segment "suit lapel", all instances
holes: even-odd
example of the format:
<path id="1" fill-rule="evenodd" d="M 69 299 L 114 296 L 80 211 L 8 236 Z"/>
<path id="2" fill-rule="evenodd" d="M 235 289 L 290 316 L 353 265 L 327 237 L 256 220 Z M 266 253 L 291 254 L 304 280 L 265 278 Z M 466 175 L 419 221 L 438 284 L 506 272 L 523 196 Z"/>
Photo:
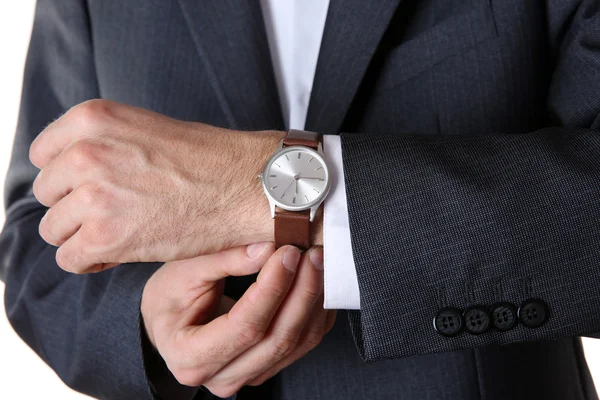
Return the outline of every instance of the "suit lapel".
<path id="1" fill-rule="evenodd" d="M 278 129 L 284 128 L 275 80 L 259 1 L 217 0 L 178 0 L 182 10 L 198 52 L 208 73 L 230 128 L 245 130 Z"/>
<path id="2" fill-rule="evenodd" d="M 332 0 L 330 4 L 316 70 L 306 123 L 306 129 L 323 133 L 338 133 L 371 59 L 401 0 L 382 0 L 376 1 L 354 0 Z"/>

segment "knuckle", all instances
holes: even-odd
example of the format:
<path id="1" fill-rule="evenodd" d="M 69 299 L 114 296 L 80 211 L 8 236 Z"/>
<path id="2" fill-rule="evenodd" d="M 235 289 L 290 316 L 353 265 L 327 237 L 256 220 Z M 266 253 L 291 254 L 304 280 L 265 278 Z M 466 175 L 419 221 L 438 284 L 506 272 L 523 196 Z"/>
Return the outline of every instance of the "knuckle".
<path id="1" fill-rule="evenodd" d="M 247 322 L 242 325 L 242 328 L 239 332 L 237 336 L 237 341 L 241 347 L 250 347 L 255 345 L 262 340 L 265 334 L 266 330 L 263 324 L 259 323 L 253 323 Z"/>
<path id="2" fill-rule="evenodd" d="M 91 169 L 99 163 L 99 159 L 100 153 L 97 145 L 85 140 L 81 140 L 81 141 L 74 143 L 68 151 L 67 157 L 70 166 L 79 171 L 83 171 Z"/>
<path id="3" fill-rule="evenodd" d="M 272 355 L 278 358 L 282 358 L 286 356 L 292 352 L 296 347 L 299 341 L 300 335 L 293 333 L 286 333 L 284 334 L 274 334 L 270 341 L 270 350 Z"/>
<path id="4" fill-rule="evenodd" d="M 97 218 L 86 221 L 81 230 L 81 240 L 86 245 L 104 247 L 112 243 L 114 238 L 111 234 L 110 224 L 103 218 Z"/>
<path id="5" fill-rule="evenodd" d="M 304 290 L 302 294 L 302 299 L 304 303 L 305 304 L 309 307 L 312 308 L 317 300 L 320 296 L 321 292 L 320 288 L 312 286 L 307 286 Z"/>
<path id="6" fill-rule="evenodd" d="M 305 342 L 305 346 L 310 350 L 316 348 L 322 341 L 324 334 L 324 333 L 323 329 L 315 329 L 313 330 L 309 330 L 306 335 Z"/>
<path id="7" fill-rule="evenodd" d="M 99 193 L 99 189 L 97 186 L 88 184 L 80 187 L 77 191 L 77 195 L 78 203 L 83 207 L 88 210 L 95 206 L 96 199 Z"/>
<path id="8" fill-rule="evenodd" d="M 287 290 L 283 288 L 276 285 L 264 283 L 264 281 L 261 285 L 259 282 L 261 293 L 262 291 L 265 296 L 276 298 L 282 298 L 287 294 Z"/>
<path id="9" fill-rule="evenodd" d="M 110 194 L 103 188 L 97 184 L 87 184 L 80 187 L 79 192 L 79 199 L 82 205 L 88 209 L 92 208 L 97 209 L 105 209 L 110 207 Z"/>
<path id="10" fill-rule="evenodd" d="M 70 113 L 82 123 L 88 125 L 96 125 L 103 119 L 112 115 L 112 102 L 102 99 L 92 99 L 81 103 L 70 110 Z"/>

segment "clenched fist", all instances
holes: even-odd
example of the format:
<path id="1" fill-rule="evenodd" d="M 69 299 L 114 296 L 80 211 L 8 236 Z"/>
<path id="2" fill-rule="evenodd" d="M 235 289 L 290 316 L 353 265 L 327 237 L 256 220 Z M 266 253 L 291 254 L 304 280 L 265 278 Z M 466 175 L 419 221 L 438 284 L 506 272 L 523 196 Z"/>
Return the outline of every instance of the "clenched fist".
<path id="1" fill-rule="evenodd" d="M 149 339 L 161 355 L 177 380 L 187 386 L 204 386 L 220 397 L 230 397 L 243 386 L 260 384 L 313 349 L 332 327 L 335 320 L 335 310 L 323 310 L 323 269 L 322 248 L 316 247 L 301 255 L 297 248 L 285 245 L 273 253 L 273 243 L 234 248 L 214 254 L 188 260 L 165 263 L 148 281 L 143 293 L 141 307 L 144 325 Z M 257 280 L 237 302 L 222 295 L 225 277 L 252 274 L 260 270 Z"/>
<path id="2" fill-rule="evenodd" d="M 58 264 L 64 269 L 76 273 L 93 272 L 125 262 L 166 261 L 186 259 L 228 248 L 260 241 L 272 240 L 272 224 L 267 201 L 256 177 L 285 134 L 273 131 L 245 132 L 221 129 L 202 124 L 175 120 L 153 112 L 104 100 L 92 100 L 74 107 L 44 130 L 30 146 L 30 160 L 41 170 L 33 185 L 34 194 L 41 203 L 50 208 L 39 226 L 40 235 L 49 243 L 59 247 L 56 256 Z"/>

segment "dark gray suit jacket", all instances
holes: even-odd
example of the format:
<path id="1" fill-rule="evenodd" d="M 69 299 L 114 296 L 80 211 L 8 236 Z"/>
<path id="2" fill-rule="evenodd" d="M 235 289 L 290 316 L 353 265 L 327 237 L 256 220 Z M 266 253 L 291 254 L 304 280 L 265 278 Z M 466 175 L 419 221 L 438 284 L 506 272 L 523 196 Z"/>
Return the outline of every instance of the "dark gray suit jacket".
<path id="1" fill-rule="evenodd" d="M 334 329 L 317 349 L 256 390 L 242 389 L 237 398 L 314 399 L 596 399 L 577 336 L 600 334 L 600 8 L 597 0 L 331 0 L 306 123 L 307 130 L 341 135 L 353 251 L 358 275 L 362 310 L 340 314 Z M 150 109 L 176 118 L 247 130 L 284 129 L 260 8 L 257 1 L 209 0 L 39 0 L 25 75 L 23 97 L 13 156 L 6 184 L 7 221 L 0 237 L 1 271 L 6 284 L 6 313 L 17 332 L 71 387 L 100 398 L 139 399 L 152 397 L 147 377 L 177 386 L 153 353 L 145 348 L 139 322 L 140 295 L 147 279 L 161 264 L 128 265 L 85 277 L 65 273 L 55 264 L 55 249 L 38 236 L 38 224 L 45 211 L 31 193 L 37 170 L 28 161 L 28 146 L 43 127 L 72 106 L 91 98 L 101 97 Z M 520 323 L 508 331 L 442 336 L 433 329 L 432 320 L 442 307 L 467 308 L 504 301 L 519 305 L 530 297 L 544 300 L 550 312 L 546 323 L 532 330 Z M 228 279 L 227 293 L 239 297 L 251 279 Z"/>

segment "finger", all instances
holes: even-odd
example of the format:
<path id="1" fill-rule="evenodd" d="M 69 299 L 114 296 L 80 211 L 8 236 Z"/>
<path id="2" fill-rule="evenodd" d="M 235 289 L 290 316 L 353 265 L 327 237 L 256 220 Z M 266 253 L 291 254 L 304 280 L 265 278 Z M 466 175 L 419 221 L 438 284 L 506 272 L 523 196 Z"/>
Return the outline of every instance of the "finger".
<path id="1" fill-rule="evenodd" d="M 29 158 L 32 164 L 38 168 L 43 169 L 50 161 L 49 157 L 46 154 L 47 147 L 46 143 L 48 142 L 48 136 L 52 136 L 52 132 L 57 128 L 64 116 L 64 114 L 48 125 L 47 125 L 45 129 L 40 133 L 37 136 L 33 141 L 30 146 L 29 153 Z"/>
<path id="2" fill-rule="evenodd" d="M 193 259 L 168 262 L 159 271 L 168 271 L 170 278 L 166 280 L 161 289 L 164 299 L 176 299 L 177 310 L 184 310 L 178 325 L 179 328 L 183 327 L 200 325 L 228 313 L 237 301 L 223 294 L 225 279 L 215 280 L 216 275 L 206 279 L 208 274 L 215 275 L 214 269 L 228 270 L 224 273 L 229 273 L 233 276 L 251 275 L 257 272 L 263 267 L 275 250 L 274 242 L 263 242 L 227 249 L 215 254 L 197 257 Z M 206 309 L 196 301 L 204 293 L 210 292 L 213 299 L 207 299 L 203 304 L 211 304 L 217 299 L 217 306 Z M 190 293 L 194 296 L 186 296 L 182 299 L 182 293 Z"/>
<path id="3" fill-rule="evenodd" d="M 31 163 L 42 170 L 69 145 L 84 139 L 96 138 L 101 134 L 109 132 L 113 135 L 119 132 L 119 124 L 138 119 L 144 116 L 149 117 L 155 122 L 161 119 L 174 121 L 167 117 L 151 111 L 140 108 L 103 99 L 92 99 L 81 103 L 69 109 L 66 113 L 51 124 L 31 143 L 29 156 Z"/>
<path id="4" fill-rule="evenodd" d="M 49 125 L 35 138 L 30 147 L 29 156 L 31 163 L 38 168 L 43 169 L 71 143 L 75 142 L 76 138 L 80 138 L 82 129 L 78 129 L 73 124 L 74 120 L 69 117 L 71 116 L 68 112 Z"/>
<path id="5" fill-rule="evenodd" d="M 274 252 L 275 247 L 273 242 L 262 242 L 223 250 L 217 253 L 186 260 L 167 262 L 162 270 L 168 269 L 172 278 L 167 280 L 166 285 L 163 285 L 162 292 L 165 298 L 179 299 L 177 303 L 181 304 L 181 293 L 194 293 L 192 297 L 187 296 L 193 301 L 202 293 L 224 283 L 225 279 L 218 279 L 222 275 L 239 276 L 251 275 L 260 271 Z M 181 317 L 181 327 L 201 325 L 229 312 L 237 301 L 229 297 L 222 295 L 223 290 L 218 290 L 215 299 L 219 299 L 213 314 L 199 313 L 197 307 L 192 307 L 187 302 L 183 307 L 186 311 Z"/>
<path id="6" fill-rule="evenodd" d="M 191 259 L 169 262 L 174 267 L 188 271 L 185 275 L 187 279 L 197 282 L 215 282 L 230 276 L 244 276 L 256 273 L 261 269 L 273 254 L 275 250 L 273 242 L 262 242 L 245 246 L 241 246 L 224 250 L 212 254 L 195 257 Z M 190 270 L 193 276 L 190 276 Z"/>
<path id="7" fill-rule="evenodd" d="M 48 207 L 51 207 L 77 187 L 81 186 L 86 183 L 96 183 L 101 180 L 104 169 L 100 160 L 100 154 L 105 153 L 104 145 L 98 142 L 83 141 L 79 141 L 68 147 L 41 170 L 34 181 L 33 186 L 33 192 L 39 202 Z"/>
<path id="8" fill-rule="evenodd" d="M 79 191 L 74 191 L 62 199 L 48 210 L 40 222 L 39 227 L 40 236 L 48 243 L 55 246 L 60 246 L 74 234 L 78 231 L 82 223 L 81 207 L 79 197 Z"/>
<path id="9" fill-rule="evenodd" d="M 190 370 L 197 376 L 198 382 L 204 382 L 233 359 L 260 341 L 267 330 L 272 319 L 293 283 L 301 251 L 292 246 L 283 246 L 275 252 L 263 267 L 256 280 L 236 303 L 228 314 L 223 315 L 205 325 L 188 327 L 181 331 L 180 347 L 183 353 L 180 357 L 175 358 L 179 365 L 170 366 L 171 371 L 176 370 L 183 374 L 188 374 Z"/>
<path id="10" fill-rule="evenodd" d="M 96 272 L 107 268 L 103 265 L 106 264 L 93 255 L 88 246 L 85 246 L 84 241 L 82 238 L 82 227 L 74 233 L 74 234 L 59 247 L 56 253 L 56 261 L 59 267 L 68 272 L 79 274 Z"/>
<path id="11" fill-rule="evenodd" d="M 314 341 L 323 335 L 326 312 L 322 310 L 323 276 L 322 248 L 316 246 L 308 254 L 304 254 L 301 260 L 297 276 L 291 289 L 281 306 L 268 331 L 263 340 L 227 365 L 204 384 L 209 390 L 213 386 L 221 387 L 226 386 L 243 386 L 252 378 L 258 376 L 291 354 L 299 345 L 303 331 L 313 312 L 317 312 L 318 330 L 311 328 L 309 340 Z M 317 261 L 313 264 L 310 259 Z"/>
<path id="12" fill-rule="evenodd" d="M 43 169 L 70 144 L 82 139 L 94 136 L 102 127 L 106 122 L 108 117 L 115 113 L 117 107 L 116 103 L 104 100 L 94 99 L 82 103 L 73 107 L 46 128 L 32 143 L 30 147 L 30 161 L 38 168 Z"/>
<path id="13" fill-rule="evenodd" d="M 255 386 L 260 385 L 287 367 L 306 355 L 306 354 L 319 345 L 324 335 L 328 332 L 335 321 L 336 314 L 336 310 L 324 310 L 321 302 L 316 305 L 311 317 L 304 330 L 301 341 L 294 351 L 277 363 L 250 381 L 247 385 Z"/>
<path id="14" fill-rule="evenodd" d="M 56 261 L 59 267 L 68 272 L 79 274 L 100 272 L 118 265 L 127 261 L 122 261 L 110 256 L 115 251 L 107 248 L 103 248 L 95 244 L 91 244 L 89 239 L 85 240 L 83 232 L 87 224 L 83 223 L 78 230 L 70 237 L 60 245 L 56 252 Z M 87 237 L 91 234 L 86 233 Z"/>

